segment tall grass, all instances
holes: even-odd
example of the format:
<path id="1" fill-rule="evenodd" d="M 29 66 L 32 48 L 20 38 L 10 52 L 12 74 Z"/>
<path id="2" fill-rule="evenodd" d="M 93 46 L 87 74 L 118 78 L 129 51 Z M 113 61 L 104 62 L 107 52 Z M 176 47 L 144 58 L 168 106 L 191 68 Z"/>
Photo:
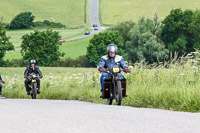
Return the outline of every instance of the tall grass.
<path id="1" fill-rule="evenodd" d="M 186 61 L 185 59 L 175 63 L 171 64 L 166 64 L 153 67 L 149 68 L 149 66 L 141 64 L 135 64 L 131 70 L 131 74 L 124 74 L 127 79 L 127 91 L 128 97 L 122 100 L 122 104 L 128 106 L 138 107 L 153 108 L 157 108 L 171 110 L 193 112 L 200 112 L 200 75 L 199 71 L 200 67 L 198 62 L 200 55 L 198 58 L 192 59 Z M 41 68 L 44 75 L 44 77 L 41 81 L 41 93 L 37 98 L 46 99 L 52 99 L 75 100 L 80 100 L 99 103 L 106 103 L 106 100 L 102 100 L 99 98 L 100 94 L 100 85 L 99 81 L 101 74 L 94 68 Z M 9 98 L 30 98 L 26 93 L 24 85 L 23 72 L 26 68 L 1 68 L 0 72 L 3 76 L 7 82 L 4 86 L 3 91 L 3 95 Z"/>

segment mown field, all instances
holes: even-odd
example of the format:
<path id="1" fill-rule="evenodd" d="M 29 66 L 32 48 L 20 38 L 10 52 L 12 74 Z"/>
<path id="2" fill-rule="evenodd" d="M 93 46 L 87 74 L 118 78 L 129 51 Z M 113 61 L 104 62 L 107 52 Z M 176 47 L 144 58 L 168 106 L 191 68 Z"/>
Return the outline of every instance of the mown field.
<path id="1" fill-rule="evenodd" d="M 190 9 L 194 10 L 196 9 L 200 9 L 199 4 L 200 6 L 200 1 L 198 0 L 166 0 L 168 1 L 164 0 L 99 0 L 101 1 L 101 5 L 100 6 L 101 10 L 102 22 L 105 24 L 115 24 L 122 21 L 128 20 L 132 20 L 136 22 L 142 16 L 143 16 L 151 18 L 152 17 L 154 12 L 157 11 L 160 18 L 162 19 L 166 18 L 164 17 L 169 14 L 172 9 L 180 8 L 184 10 L 185 9 Z"/>
<path id="2" fill-rule="evenodd" d="M 189 63 L 178 65 L 180 64 L 172 65 L 168 68 L 163 67 L 163 65 L 149 69 L 145 65 L 137 64 L 131 69 L 131 74 L 124 74 L 127 79 L 127 91 L 128 97 L 123 100 L 122 104 L 126 106 L 140 107 L 151 108 L 158 108 L 170 110 L 174 110 L 192 112 L 200 112 L 200 74 L 199 69 L 200 67 L 195 65 L 195 63 L 187 62 Z M 106 103 L 106 100 L 102 100 L 99 98 L 100 94 L 100 86 L 99 79 L 101 75 L 95 68 L 41 68 L 43 73 L 44 77 L 41 81 L 41 93 L 37 98 L 44 99 L 51 99 L 74 100 L 79 100 L 92 102 L 99 103 Z M 26 68 L 0 68 L 0 72 L 4 78 L 6 82 L 3 88 L 3 96 L 10 98 L 30 98 L 26 93 L 24 85 L 23 73 Z"/>
<path id="3" fill-rule="evenodd" d="M 79 26 L 84 24 L 85 6 L 85 0 L 58 0 L 54 1 L 50 0 L 36 0 L 32 1 L 22 0 L 0 0 L 0 17 L 3 17 L 4 22 L 8 23 L 18 14 L 22 12 L 28 11 L 32 12 L 35 17 L 35 21 L 39 21 L 48 20 L 62 23 L 69 27 L 74 27 Z"/>
<path id="4" fill-rule="evenodd" d="M 62 43 L 62 46 L 60 46 L 60 51 L 66 54 L 65 55 L 63 58 L 69 57 L 71 58 L 75 58 L 81 55 L 85 55 L 87 51 L 87 47 L 89 44 L 89 42 L 92 37 L 91 35 L 90 37 L 88 37 L 81 39 L 76 40 L 68 42 L 66 42 Z M 21 59 L 22 57 L 20 51 L 21 50 L 16 50 L 18 51 L 13 51 L 7 52 L 4 58 L 4 60 L 11 59 Z"/>

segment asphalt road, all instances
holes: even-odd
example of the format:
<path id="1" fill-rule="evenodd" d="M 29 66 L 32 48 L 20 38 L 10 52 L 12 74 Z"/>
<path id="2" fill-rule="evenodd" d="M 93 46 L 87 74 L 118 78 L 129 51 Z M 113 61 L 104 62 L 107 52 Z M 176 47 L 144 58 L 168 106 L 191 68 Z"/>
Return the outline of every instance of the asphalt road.
<path id="1" fill-rule="evenodd" d="M 51 100 L 41 100 L 23 99 L 19 100 L 15 99 L 0 99 L 0 132 L 3 133 L 200 133 L 200 113 L 194 113 L 176 112 L 156 109 L 134 108 L 132 107 L 97 104 L 85 102 L 77 101 Z"/>
<path id="2" fill-rule="evenodd" d="M 81 36 L 66 40 L 66 41 L 70 41 L 79 39 L 94 35 L 95 34 L 96 34 L 107 28 L 108 27 L 103 27 L 100 25 L 99 16 L 99 0 L 90 0 L 90 21 L 92 32 L 91 30 L 90 35 L 85 35 Z M 98 30 L 94 30 L 93 24 L 97 24 L 97 26 Z"/>

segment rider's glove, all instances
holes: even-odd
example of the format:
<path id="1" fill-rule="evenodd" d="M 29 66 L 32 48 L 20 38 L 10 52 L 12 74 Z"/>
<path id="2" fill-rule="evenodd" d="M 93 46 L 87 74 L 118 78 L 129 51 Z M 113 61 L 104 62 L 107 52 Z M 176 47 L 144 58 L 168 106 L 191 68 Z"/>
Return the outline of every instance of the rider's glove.
<path id="1" fill-rule="evenodd" d="M 100 70 L 100 72 L 105 72 L 105 68 L 103 66 Z"/>
<path id="2" fill-rule="evenodd" d="M 39 76 L 39 78 L 42 78 L 44 76 Z"/>
<path id="3" fill-rule="evenodd" d="M 2 83 L 5 83 L 5 81 L 2 81 Z"/>
<path id="4" fill-rule="evenodd" d="M 124 68 L 124 69 L 126 73 L 130 73 L 130 70 L 128 68 Z"/>

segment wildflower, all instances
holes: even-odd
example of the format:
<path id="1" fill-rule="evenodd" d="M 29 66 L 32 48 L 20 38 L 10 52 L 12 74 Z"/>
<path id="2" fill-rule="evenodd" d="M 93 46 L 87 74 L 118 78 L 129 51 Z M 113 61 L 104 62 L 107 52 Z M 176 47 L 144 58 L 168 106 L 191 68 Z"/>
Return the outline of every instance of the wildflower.
<path id="1" fill-rule="evenodd" d="M 200 54 L 199 52 L 190 52 L 193 54 Z"/>
<path id="2" fill-rule="evenodd" d="M 133 66 L 129 66 L 129 69 L 133 69 Z"/>
<path id="3" fill-rule="evenodd" d="M 192 66 L 193 69 L 197 69 L 197 67 L 196 66 Z"/>

